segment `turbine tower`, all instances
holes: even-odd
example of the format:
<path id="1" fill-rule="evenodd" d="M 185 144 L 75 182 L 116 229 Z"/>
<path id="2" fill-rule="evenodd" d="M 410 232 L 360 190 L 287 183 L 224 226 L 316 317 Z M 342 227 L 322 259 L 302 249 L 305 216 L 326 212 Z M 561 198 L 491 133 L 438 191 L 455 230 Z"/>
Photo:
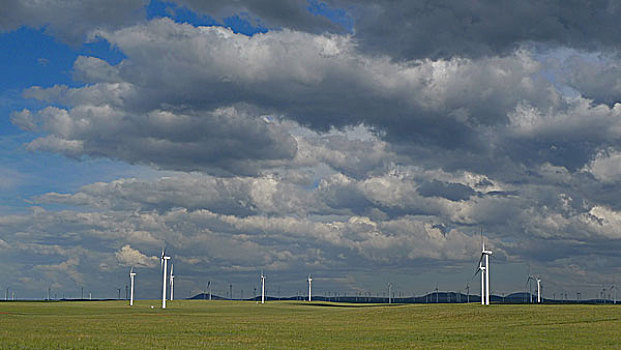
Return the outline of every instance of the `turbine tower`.
<path id="1" fill-rule="evenodd" d="M 160 258 L 161 266 L 163 268 L 163 272 L 162 299 L 162 309 L 166 309 L 166 295 L 167 275 L 167 270 L 168 260 L 170 260 L 170 257 L 166 255 L 166 253 L 165 249 L 162 249 L 161 260 Z"/>
<path id="2" fill-rule="evenodd" d="M 309 302 L 312 301 L 312 279 L 310 274 L 309 273 L 308 280 L 308 300 Z"/>
<path id="3" fill-rule="evenodd" d="M 536 279 L 537 287 L 537 303 L 541 303 L 541 280 L 538 276 Z"/>
<path id="4" fill-rule="evenodd" d="M 472 279 L 479 273 L 481 273 L 481 305 L 489 305 L 490 299 L 490 294 L 489 271 L 489 256 L 492 255 L 492 251 L 486 250 L 483 242 L 482 245 L 482 251 L 478 265 L 478 267 Z"/>
<path id="5" fill-rule="evenodd" d="M 482 253 L 485 257 L 485 304 L 489 306 L 490 300 L 490 287 L 489 274 L 490 270 L 489 261 L 489 256 L 492 255 L 492 251 L 486 250 L 484 244 L 482 246 Z"/>
<path id="6" fill-rule="evenodd" d="M 264 304 L 265 300 L 265 276 L 262 270 L 261 275 L 262 292 L 261 299 L 261 303 Z"/>
<path id="7" fill-rule="evenodd" d="M 173 270 L 174 266 L 172 262 L 171 261 L 170 278 L 170 299 L 171 301 L 174 300 L 174 277 Z"/>
<path id="8" fill-rule="evenodd" d="M 130 306 L 133 306 L 134 300 L 134 279 L 136 274 L 137 273 L 133 272 L 133 266 L 130 270 L 129 274 L 130 280 Z"/>
<path id="9" fill-rule="evenodd" d="M 477 271 L 477 272 L 481 272 L 481 305 L 485 305 L 485 272 L 484 274 L 485 268 L 480 261 L 479 263 L 479 267 Z"/>

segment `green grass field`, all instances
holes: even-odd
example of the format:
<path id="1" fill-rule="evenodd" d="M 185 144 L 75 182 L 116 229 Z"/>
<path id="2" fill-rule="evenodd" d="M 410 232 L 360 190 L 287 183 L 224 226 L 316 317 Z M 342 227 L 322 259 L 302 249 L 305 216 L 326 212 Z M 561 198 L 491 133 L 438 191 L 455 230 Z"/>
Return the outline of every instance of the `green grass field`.
<path id="1" fill-rule="evenodd" d="M 503 349 L 617 349 L 621 347 L 621 307 L 613 305 L 493 305 L 486 307 L 477 304 L 379 305 L 360 305 L 298 302 L 271 302 L 261 305 L 253 302 L 215 301 L 169 301 L 169 309 L 161 310 L 157 301 L 138 301 L 132 309 L 122 301 L 88 302 L 0 302 L 0 349 L 278 349 L 455 349 L 474 348 Z"/>

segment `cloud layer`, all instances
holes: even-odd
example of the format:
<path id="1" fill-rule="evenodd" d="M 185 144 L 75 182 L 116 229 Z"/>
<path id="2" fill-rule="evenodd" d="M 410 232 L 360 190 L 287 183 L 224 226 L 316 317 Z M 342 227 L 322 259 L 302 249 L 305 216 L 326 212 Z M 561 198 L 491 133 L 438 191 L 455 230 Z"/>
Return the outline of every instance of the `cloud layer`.
<path id="1" fill-rule="evenodd" d="M 72 67 L 76 85 L 33 86 L 23 91 L 24 97 L 38 100 L 42 107 L 13 112 L 12 123 L 33 137 L 26 149 L 62 154 L 75 159 L 107 158 L 169 171 L 158 178 L 122 178 L 104 183 L 89 179 L 80 190 L 42 193 L 32 199 L 33 212 L 0 217 L 1 249 L 11 251 L 12 270 L 29 269 L 29 278 L 55 282 L 63 286 L 84 284 L 91 273 L 115 277 L 132 265 L 156 276 L 154 256 L 167 244 L 187 279 L 178 285 L 188 293 L 200 291 L 207 270 L 219 284 L 250 279 L 261 268 L 280 274 L 283 288 L 296 289 L 290 278 L 302 271 L 317 271 L 338 288 L 378 288 L 362 276 L 376 271 L 403 271 L 444 275 L 469 273 L 481 244 L 476 234 L 483 228 L 498 264 L 506 267 L 531 263 L 548 277 L 553 288 L 598 284 L 618 272 L 621 211 L 617 196 L 620 181 L 621 95 L 618 78 L 618 9 L 614 2 L 498 4 L 494 2 L 329 2 L 323 15 L 305 9 L 306 2 L 205 2 L 178 1 L 179 5 L 220 18 L 239 13 L 271 30 L 249 36 L 219 26 L 198 26 L 164 17 L 143 22 L 122 16 L 101 26 L 75 27 L 75 33 L 48 18 L 0 22 L 6 31 L 22 25 L 42 26 L 63 40 L 74 40 L 86 32 L 118 49 L 126 58 L 116 64 L 94 56 L 79 56 Z M 355 21 L 351 32 L 331 19 L 333 9 L 343 9 Z M 68 12 L 79 13 L 91 6 L 84 2 Z M 464 288 L 460 282 L 447 282 L 453 289 Z M 500 288 L 522 288 L 521 281 Z M 45 258 L 19 259 L 36 254 Z"/>

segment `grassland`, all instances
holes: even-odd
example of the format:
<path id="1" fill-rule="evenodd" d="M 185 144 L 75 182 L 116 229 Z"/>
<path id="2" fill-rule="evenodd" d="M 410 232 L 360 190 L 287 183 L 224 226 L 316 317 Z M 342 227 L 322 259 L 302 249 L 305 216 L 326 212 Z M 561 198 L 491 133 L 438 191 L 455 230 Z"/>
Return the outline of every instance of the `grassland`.
<path id="1" fill-rule="evenodd" d="M 485 308 L 477 304 L 379 305 L 363 305 L 293 302 L 271 302 L 261 305 L 253 302 L 209 301 L 169 301 L 169 309 L 160 310 L 156 301 L 138 301 L 132 309 L 124 302 L 111 301 L 99 302 L 0 302 L 0 349 L 301 349 L 466 349 L 471 348 L 508 349 L 618 349 L 621 345 L 621 307 L 613 305 L 494 305 Z"/>

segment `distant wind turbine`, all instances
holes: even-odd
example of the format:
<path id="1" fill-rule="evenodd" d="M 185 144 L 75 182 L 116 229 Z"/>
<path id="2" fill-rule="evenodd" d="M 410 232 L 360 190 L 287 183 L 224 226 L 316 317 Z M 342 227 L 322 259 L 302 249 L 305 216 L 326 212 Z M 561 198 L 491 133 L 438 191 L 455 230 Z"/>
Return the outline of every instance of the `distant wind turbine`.
<path id="1" fill-rule="evenodd" d="M 526 284 L 529 288 L 529 295 L 530 303 L 534 302 L 533 301 L 532 290 L 532 281 L 536 281 L 536 278 L 534 277 L 529 273 L 528 278 Z"/>
<path id="2" fill-rule="evenodd" d="M 129 274 L 130 282 L 130 306 L 133 306 L 134 300 L 134 281 L 136 273 L 133 270 L 133 266 L 130 270 Z"/>
<path id="3" fill-rule="evenodd" d="M 540 277 L 538 277 L 536 278 L 537 288 L 537 303 L 541 303 L 541 281 Z"/>
<path id="4" fill-rule="evenodd" d="M 264 304 L 265 300 L 265 276 L 262 270 L 261 275 L 262 293 L 261 299 L 261 303 Z"/>
<path id="5" fill-rule="evenodd" d="M 170 260 L 170 257 L 166 255 L 166 253 L 165 249 L 162 249 L 161 259 L 160 259 L 162 270 L 163 279 L 162 292 L 162 309 L 166 309 L 166 295 L 167 275 L 167 270 L 168 260 Z"/>
<path id="6" fill-rule="evenodd" d="M 170 278 L 170 299 L 171 301 L 174 300 L 174 277 L 173 270 L 174 266 L 172 262 L 171 261 Z"/>
<path id="7" fill-rule="evenodd" d="M 308 276 L 308 300 L 309 302 L 312 301 L 312 279 L 310 273 Z"/>

